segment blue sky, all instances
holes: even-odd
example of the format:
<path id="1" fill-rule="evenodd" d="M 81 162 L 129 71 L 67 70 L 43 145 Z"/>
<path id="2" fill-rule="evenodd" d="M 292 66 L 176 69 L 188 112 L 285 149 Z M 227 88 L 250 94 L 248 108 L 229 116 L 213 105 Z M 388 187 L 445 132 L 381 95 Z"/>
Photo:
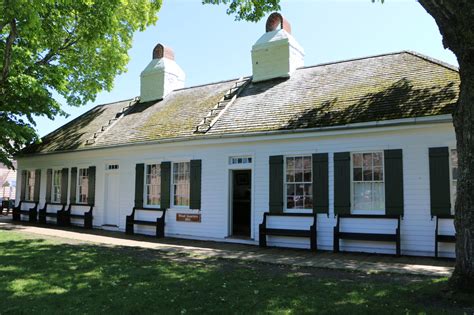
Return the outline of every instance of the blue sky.
<path id="1" fill-rule="evenodd" d="M 200 0 L 164 0 L 157 24 L 150 27 L 143 32 L 135 34 L 127 72 L 116 78 L 113 90 L 100 93 L 94 102 L 78 108 L 68 106 L 63 102 L 65 111 L 71 115 L 67 118 L 57 117 L 54 121 L 44 118 L 37 118 L 37 131 L 43 136 L 97 105 L 127 99 L 139 95 L 139 75 L 150 61 L 153 47 L 159 42 L 174 49 L 176 61 L 186 73 L 186 86 L 190 86 L 235 78 L 251 74 L 250 50 L 252 45 L 265 31 L 265 18 L 257 23 L 235 21 L 233 16 L 225 15 L 226 6 L 202 5 Z M 369 0 L 290 0 L 282 2 L 282 13 L 292 25 L 292 34 L 305 50 L 305 66 L 402 50 L 414 50 L 457 66 L 456 58 L 451 52 L 443 48 L 438 28 L 433 19 L 415 0 L 385 0 L 385 4 L 373 3 Z"/>

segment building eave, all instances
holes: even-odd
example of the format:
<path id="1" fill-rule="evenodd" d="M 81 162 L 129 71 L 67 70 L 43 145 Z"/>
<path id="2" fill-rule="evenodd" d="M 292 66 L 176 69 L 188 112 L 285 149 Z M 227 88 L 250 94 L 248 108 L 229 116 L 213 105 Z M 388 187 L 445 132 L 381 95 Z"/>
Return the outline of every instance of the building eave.
<path id="1" fill-rule="evenodd" d="M 310 128 L 276 130 L 252 132 L 234 133 L 190 136 L 170 138 L 150 141 L 126 143 L 107 146 L 87 147 L 72 150 L 68 150 L 14 155 L 15 159 L 26 157 L 43 156 L 47 155 L 71 153 L 102 150 L 135 146 L 142 146 L 186 142 L 193 142 L 201 140 L 216 140 L 244 138 L 249 139 L 260 137 L 265 137 L 289 135 L 312 134 L 316 133 L 326 135 L 332 132 L 341 132 L 360 129 L 370 129 L 388 127 L 407 127 L 417 125 L 448 123 L 452 123 L 452 115 L 451 114 L 441 115 L 422 117 L 409 118 L 358 123 L 349 124 L 337 126 Z"/>

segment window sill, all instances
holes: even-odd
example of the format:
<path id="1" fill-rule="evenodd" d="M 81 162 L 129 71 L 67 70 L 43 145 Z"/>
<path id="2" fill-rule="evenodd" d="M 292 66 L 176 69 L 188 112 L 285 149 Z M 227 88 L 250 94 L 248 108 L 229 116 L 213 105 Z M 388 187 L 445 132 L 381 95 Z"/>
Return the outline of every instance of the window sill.
<path id="1" fill-rule="evenodd" d="M 385 211 L 386 210 L 351 210 L 351 214 L 360 215 L 381 215 L 381 216 L 386 214 Z"/>
<path id="2" fill-rule="evenodd" d="M 312 213 L 312 209 L 284 209 L 284 213 Z"/>

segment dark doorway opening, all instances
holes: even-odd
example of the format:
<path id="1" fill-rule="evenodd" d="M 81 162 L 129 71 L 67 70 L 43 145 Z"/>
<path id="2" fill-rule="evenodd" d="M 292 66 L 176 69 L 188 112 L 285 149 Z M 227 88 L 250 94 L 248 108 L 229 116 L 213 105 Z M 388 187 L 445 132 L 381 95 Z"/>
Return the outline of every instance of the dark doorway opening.
<path id="1" fill-rule="evenodd" d="M 233 170 L 232 173 L 232 236 L 249 237 L 251 236 L 251 170 Z"/>

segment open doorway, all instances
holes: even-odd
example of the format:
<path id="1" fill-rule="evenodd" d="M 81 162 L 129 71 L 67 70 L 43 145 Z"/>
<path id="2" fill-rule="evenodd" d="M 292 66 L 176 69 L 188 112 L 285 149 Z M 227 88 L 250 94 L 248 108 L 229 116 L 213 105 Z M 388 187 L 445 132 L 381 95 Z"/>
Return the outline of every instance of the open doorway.
<path id="1" fill-rule="evenodd" d="M 231 170 L 232 178 L 232 189 L 231 193 L 232 219 L 231 232 L 232 236 L 243 237 L 250 238 L 251 234 L 251 170 Z"/>

